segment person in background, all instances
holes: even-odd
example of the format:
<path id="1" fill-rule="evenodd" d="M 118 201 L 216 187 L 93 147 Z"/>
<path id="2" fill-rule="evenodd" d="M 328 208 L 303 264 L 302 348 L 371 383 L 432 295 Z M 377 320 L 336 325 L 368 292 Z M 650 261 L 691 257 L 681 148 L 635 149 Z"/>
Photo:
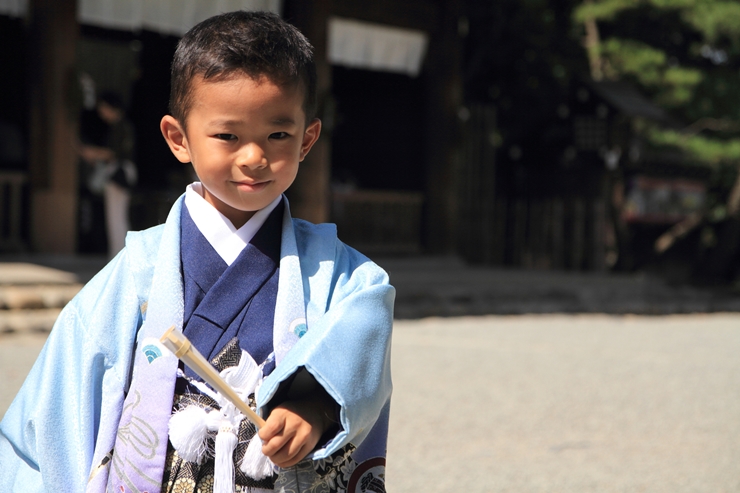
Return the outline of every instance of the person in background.
<path id="1" fill-rule="evenodd" d="M 101 224 L 104 224 L 107 252 L 111 258 L 123 248 L 126 234 L 130 228 L 129 217 L 130 192 L 137 180 L 137 171 L 133 161 L 135 146 L 134 130 L 130 121 L 126 118 L 121 97 L 113 92 L 105 92 L 100 95 L 93 111 L 83 112 L 80 123 L 80 156 L 83 163 L 80 203 L 80 225 L 81 251 L 101 251 Z"/>

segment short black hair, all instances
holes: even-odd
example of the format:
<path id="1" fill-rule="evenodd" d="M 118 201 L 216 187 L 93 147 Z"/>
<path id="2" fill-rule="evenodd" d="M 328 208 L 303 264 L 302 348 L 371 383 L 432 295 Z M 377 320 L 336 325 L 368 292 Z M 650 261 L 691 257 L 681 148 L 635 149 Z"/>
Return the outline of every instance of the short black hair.
<path id="1" fill-rule="evenodd" d="M 263 12 L 235 11 L 214 16 L 201 22 L 188 31 L 178 43 L 171 68 L 170 112 L 183 126 L 192 105 L 192 81 L 199 76 L 206 80 L 222 80 L 240 72 L 254 79 L 265 76 L 276 84 L 285 86 L 300 83 L 305 93 L 303 108 L 308 122 L 312 119 L 316 111 L 316 69 L 313 57 L 313 48 L 305 36 L 296 28 L 273 13 Z"/>

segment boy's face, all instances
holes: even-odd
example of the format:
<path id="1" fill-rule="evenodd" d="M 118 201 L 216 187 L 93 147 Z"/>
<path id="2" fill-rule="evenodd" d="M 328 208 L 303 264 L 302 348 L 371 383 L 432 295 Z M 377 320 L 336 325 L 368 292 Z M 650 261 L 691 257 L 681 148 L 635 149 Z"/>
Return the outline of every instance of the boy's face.
<path id="1" fill-rule="evenodd" d="M 303 107 L 303 91 L 301 87 L 282 87 L 263 77 L 255 80 L 245 75 L 236 75 L 225 80 L 210 82 L 198 78 L 193 81 L 192 94 L 194 102 L 187 116 L 187 131 L 171 116 L 164 116 L 161 125 L 162 132 L 176 157 L 182 162 L 191 162 L 203 185 L 205 199 L 239 228 L 257 211 L 265 207 L 286 190 L 294 181 L 299 165 L 319 136 L 321 124 L 317 119 L 306 125 Z"/>

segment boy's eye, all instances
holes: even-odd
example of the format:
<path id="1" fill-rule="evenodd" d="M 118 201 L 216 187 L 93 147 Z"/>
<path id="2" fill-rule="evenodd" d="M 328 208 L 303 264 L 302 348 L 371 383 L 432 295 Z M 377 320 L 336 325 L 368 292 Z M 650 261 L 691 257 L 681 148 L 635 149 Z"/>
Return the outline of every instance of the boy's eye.
<path id="1" fill-rule="evenodd" d="M 283 139 L 288 137 L 289 135 L 288 133 L 284 132 L 276 132 L 271 134 L 270 134 L 269 138 L 272 139 Z"/>
<path id="2" fill-rule="evenodd" d="M 231 140 L 235 140 L 236 138 L 236 136 L 232 134 L 220 133 L 222 134 L 216 134 L 215 136 L 217 139 L 230 141 Z"/>

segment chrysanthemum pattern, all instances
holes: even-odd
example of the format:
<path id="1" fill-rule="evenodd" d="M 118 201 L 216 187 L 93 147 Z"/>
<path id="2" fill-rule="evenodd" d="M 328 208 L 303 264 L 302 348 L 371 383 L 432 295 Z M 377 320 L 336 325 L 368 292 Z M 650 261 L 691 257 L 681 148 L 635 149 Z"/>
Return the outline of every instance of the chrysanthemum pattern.
<path id="1" fill-rule="evenodd" d="M 305 460 L 288 470 L 281 470 L 275 483 L 275 490 L 287 493 L 346 493 L 351 476 L 357 465 L 351 456 L 355 449 L 351 443 L 343 448 L 326 458 L 313 461 Z"/>
<path id="2" fill-rule="evenodd" d="M 195 491 L 196 484 L 195 481 L 189 478 L 181 478 L 173 482 L 172 493 L 191 493 Z"/>

